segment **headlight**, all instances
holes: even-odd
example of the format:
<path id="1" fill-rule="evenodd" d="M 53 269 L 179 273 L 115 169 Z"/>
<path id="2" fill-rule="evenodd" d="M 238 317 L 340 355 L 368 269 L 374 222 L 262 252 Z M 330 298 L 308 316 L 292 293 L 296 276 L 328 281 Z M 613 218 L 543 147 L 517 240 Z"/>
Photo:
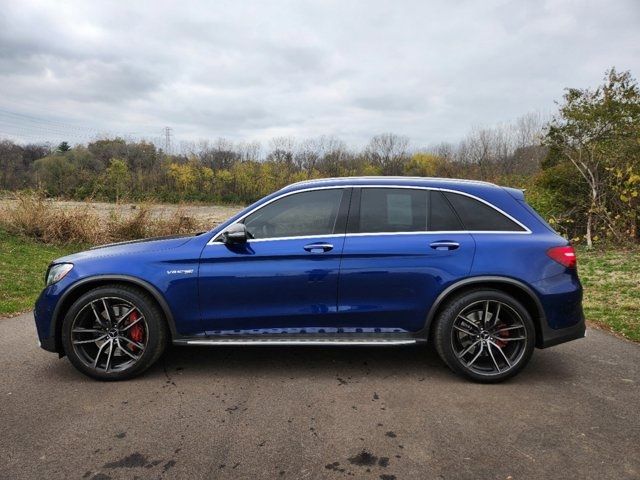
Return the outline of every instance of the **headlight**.
<path id="1" fill-rule="evenodd" d="M 63 263 L 59 264 L 56 264 L 50 267 L 47 274 L 46 281 L 46 287 L 59 281 L 67 275 L 73 268 L 73 264 L 69 263 Z"/>

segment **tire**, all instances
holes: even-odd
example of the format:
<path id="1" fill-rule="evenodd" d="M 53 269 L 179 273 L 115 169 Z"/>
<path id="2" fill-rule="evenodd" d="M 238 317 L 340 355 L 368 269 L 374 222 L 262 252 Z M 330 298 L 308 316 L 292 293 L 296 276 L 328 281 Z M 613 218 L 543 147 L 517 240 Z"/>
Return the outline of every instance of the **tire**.
<path id="1" fill-rule="evenodd" d="M 129 379 L 141 374 L 156 362 L 162 354 L 168 339 L 166 323 L 163 313 L 153 298 L 140 289 L 123 285 L 108 285 L 96 288 L 84 294 L 74 302 L 64 317 L 62 328 L 62 345 L 67 356 L 76 369 L 88 376 L 99 380 L 112 381 Z"/>
<path id="2" fill-rule="evenodd" d="M 434 329 L 434 342 L 438 354 L 452 371 L 474 381 L 485 383 L 496 383 L 507 379 L 515 375 L 524 368 L 530 359 L 535 346 L 535 328 L 530 314 L 515 298 L 499 290 L 487 289 L 478 289 L 461 294 L 450 301 L 439 314 Z"/>

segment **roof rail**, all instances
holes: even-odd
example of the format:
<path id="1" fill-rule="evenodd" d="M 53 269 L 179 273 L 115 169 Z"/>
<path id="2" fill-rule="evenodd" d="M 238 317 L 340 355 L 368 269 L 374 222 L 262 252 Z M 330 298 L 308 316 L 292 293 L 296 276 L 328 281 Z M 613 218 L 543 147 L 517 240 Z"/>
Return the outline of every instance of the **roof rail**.
<path id="1" fill-rule="evenodd" d="M 453 178 L 435 177 L 400 176 L 353 176 L 349 177 L 336 177 L 311 179 L 300 181 L 287 186 L 293 186 L 323 182 L 343 180 L 347 181 L 352 180 L 412 180 L 431 181 L 454 182 L 462 182 L 467 183 L 489 185 L 496 186 L 496 184 L 489 182 L 478 180 Z"/>

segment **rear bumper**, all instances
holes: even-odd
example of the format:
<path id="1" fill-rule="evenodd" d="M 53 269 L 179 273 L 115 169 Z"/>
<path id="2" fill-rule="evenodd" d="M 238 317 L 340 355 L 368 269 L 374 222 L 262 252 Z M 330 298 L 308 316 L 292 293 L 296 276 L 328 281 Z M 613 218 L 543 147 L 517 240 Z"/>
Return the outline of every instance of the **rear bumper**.
<path id="1" fill-rule="evenodd" d="M 43 339 L 39 341 L 40 347 L 45 350 L 51 352 L 58 353 L 58 350 L 56 346 L 55 339 L 54 337 L 48 337 L 50 338 Z"/>
<path id="2" fill-rule="evenodd" d="M 543 321 L 541 322 L 542 326 L 542 337 L 538 343 L 538 348 L 546 348 L 570 341 L 585 337 L 586 329 L 584 317 L 582 317 L 580 321 L 577 323 L 568 327 L 556 329 L 551 328 Z"/>

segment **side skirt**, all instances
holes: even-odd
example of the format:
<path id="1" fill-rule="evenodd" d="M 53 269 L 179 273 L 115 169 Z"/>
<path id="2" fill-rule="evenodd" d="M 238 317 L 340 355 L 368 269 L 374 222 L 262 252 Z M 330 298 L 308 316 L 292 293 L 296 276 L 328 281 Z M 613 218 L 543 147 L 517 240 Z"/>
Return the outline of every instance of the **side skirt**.
<path id="1" fill-rule="evenodd" d="M 244 346 L 369 346 L 386 346 L 415 344 L 424 342 L 424 339 L 407 334 L 383 335 L 314 335 L 310 334 L 296 335 L 263 335 L 217 336 L 185 338 L 178 338 L 173 340 L 173 345 L 204 346 L 239 345 Z"/>

